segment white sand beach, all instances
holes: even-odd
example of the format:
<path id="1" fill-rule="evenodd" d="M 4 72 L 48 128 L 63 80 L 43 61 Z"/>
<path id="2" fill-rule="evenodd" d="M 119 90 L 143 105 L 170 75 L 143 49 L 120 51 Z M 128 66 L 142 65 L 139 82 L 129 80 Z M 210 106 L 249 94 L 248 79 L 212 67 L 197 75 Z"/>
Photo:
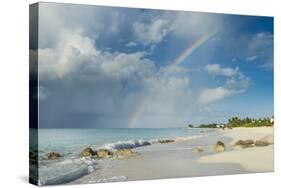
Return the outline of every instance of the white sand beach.
<path id="1" fill-rule="evenodd" d="M 204 156 L 199 159 L 199 162 L 206 163 L 234 163 L 240 165 L 247 170 L 253 172 L 268 172 L 274 170 L 274 160 L 273 145 L 265 147 L 258 147 L 234 150 L 221 153 Z M 271 136 L 273 137 L 273 127 L 262 127 L 260 128 L 238 128 L 231 130 L 227 130 L 223 132 L 224 136 L 229 137 L 233 140 L 232 143 L 233 145 L 235 141 L 240 140 L 251 139 L 256 140 Z"/>
<path id="2" fill-rule="evenodd" d="M 146 179 L 169 178 L 203 176 L 216 175 L 235 174 L 255 172 L 268 172 L 273 171 L 273 145 L 262 147 L 256 147 L 241 149 L 233 149 L 234 142 L 241 139 L 250 139 L 257 140 L 265 137 L 266 136 L 273 136 L 273 127 L 263 127 L 259 128 L 235 128 L 231 130 L 213 130 L 206 135 L 193 139 L 164 144 L 156 144 L 149 146 L 136 148 L 133 150 L 136 154 L 122 159 L 111 159 L 102 161 L 99 165 L 98 170 L 71 183 L 92 183 L 97 182 L 141 180 Z M 218 140 L 224 142 L 226 151 L 219 153 L 214 153 L 213 146 Z M 191 150 L 195 147 L 199 147 L 203 149 L 203 152 L 196 153 Z"/>

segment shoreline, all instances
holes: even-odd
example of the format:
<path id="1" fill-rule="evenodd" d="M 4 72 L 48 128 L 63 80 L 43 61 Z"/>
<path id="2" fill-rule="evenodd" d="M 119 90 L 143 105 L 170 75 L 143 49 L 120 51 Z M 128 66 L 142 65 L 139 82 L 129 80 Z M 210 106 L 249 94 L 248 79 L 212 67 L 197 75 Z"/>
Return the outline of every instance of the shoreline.
<path id="1" fill-rule="evenodd" d="M 156 179 L 206 176 L 221 175 L 240 174 L 260 172 L 268 172 L 273 171 L 273 145 L 262 147 L 257 147 L 242 149 L 233 149 L 232 146 L 237 140 L 252 139 L 257 140 L 269 135 L 273 136 L 273 127 L 260 127 L 256 128 L 235 128 L 230 130 L 210 129 L 202 129 L 199 134 L 189 138 L 178 138 L 175 142 L 167 143 L 157 143 L 140 147 L 131 148 L 134 154 L 120 158 L 111 158 L 98 160 L 92 159 L 88 161 L 94 164 L 92 172 L 66 184 L 96 183 L 107 182 L 143 180 Z M 212 146 L 220 140 L 225 144 L 225 151 L 220 153 L 214 153 Z M 199 147 L 203 150 L 199 152 L 194 152 L 194 149 Z"/>
<path id="2" fill-rule="evenodd" d="M 202 136 L 193 139 L 181 140 L 172 143 L 162 144 L 154 144 L 149 146 L 134 148 L 133 151 L 137 154 L 118 160 L 105 160 L 101 162 L 98 170 L 72 182 L 69 184 L 88 183 L 94 183 L 118 181 L 125 181 L 159 179 L 170 178 L 191 177 L 234 174 L 249 173 L 249 171 L 245 170 L 239 164 L 225 163 L 214 164 L 210 163 L 207 164 L 198 162 L 198 160 L 201 156 L 212 155 L 212 144 L 216 142 L 219 139 L 227 143 L 231 142 L 231 140 L 223 135 L 221 131 L 212 129 L 211 131 L 209 130 L 203 131 Z M 199 153 L 193 153 L 192 148 L 199 146 L 203 148 L 205 152 Z"/>

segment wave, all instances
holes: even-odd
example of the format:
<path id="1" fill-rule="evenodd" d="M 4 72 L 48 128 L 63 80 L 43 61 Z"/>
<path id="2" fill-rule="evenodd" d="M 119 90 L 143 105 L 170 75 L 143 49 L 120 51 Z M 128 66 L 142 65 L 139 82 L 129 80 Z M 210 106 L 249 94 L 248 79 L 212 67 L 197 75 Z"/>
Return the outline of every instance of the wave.
<path id="1" fill-rule="evenodd" d="M 101 149 L 115 150 L 124 149 L 132 149 L 138 147 L 146 146 L 151 145 L 158 142 L 158 140 L 143 140 L 139 139 L 141 140 L 133 140 L 123 141 L 119 141 L 112 143 L 104 144 L 104 145 L 99 148 Z"/>
<path id="2" fill-rule="evenodd" d="M 172 138 L 156 139 L 144 140 L 140 139 L 136 140 L 118 141 L 113 143 L 108 143 L 103 145 L 98 149 L 116 150 L 123 149 L 131 149 L 139 147 L 148 146 L 154 144 L 161 143 L 178 142 L 185 141 L 202 137 L 203 135 L 197 135 L 195 136 L 180 137 Z"/>

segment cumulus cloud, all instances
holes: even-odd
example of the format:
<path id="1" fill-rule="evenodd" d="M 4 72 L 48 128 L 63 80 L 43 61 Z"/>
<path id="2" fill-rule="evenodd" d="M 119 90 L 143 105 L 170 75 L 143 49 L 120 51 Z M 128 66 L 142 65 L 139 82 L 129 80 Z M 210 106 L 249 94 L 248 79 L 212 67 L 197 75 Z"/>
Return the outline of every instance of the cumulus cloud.
<path id="1" fill-rule="evenodd" d="M 198 100 L 201 105 L 204 105 L 218 101 L 230 96 L 239 94 L 245 92 L 246 90 L 249 86 L 250 82 L 250 78 L 246 76 L 242 73 L 239 70 L 239 68 L 235 68 L 235 69 L 227 67 L 228 68 L 222 68 L 220 65 L 216 64 L 210 64 L 205 66 L 205 70 L 210 74 L 219 76 L 223 76 L 227 77 L 227 78 L 224 85 L 217 87 L 213 88 L 209 88 L 203 89 L 200 95 Z"/>
<path id="2" fill-rule="evenodd" d="M 55 78 L 61 78 L 68 74 L 73 72 L 78 69 L 79 66 L 90 58 L 96 57 L 99 53 L 91 39 L 82 35 L 82 31 L 80 30 L 71 31 L 67 30 L 63 30 L 60 34 L 61 36 L 58 41 L 54 48 L 41 48 L 38 50 L 39 68 L 39 72 L 40 76 L 44 77 Z"/>
<path id="3" fill-rule="evenodd" d="M 136 22 L 133 24 L 133 28 L 137 37 L 139 41 L 147 45 L 148 44 L 155 44 L 160 43 L 163 39 L 171 30 L 171 24 L 169 20 L 161 19 L 155 19 L 148 23 Z"/>
<path id="4" fill-rule="evenodd" d="M 49 123 L 53 122 L 55 126 L 59 126 L 58 123 L 74 126 L 72 122 L 77 122 L 71 118 L 75 118 L 77 114 L 85 114 L 96 117 L 101 126 L 111 126 L 113 125 L 103 118 L 105 114 L 119 119 L 120 123 L 114 126 L 126 126 L 131 114 L 138 103 L 144 105 L 141 114 L 143 121 L 148 123 L 142 126 L 151 126 L 151 123 L 158 119 L 158 123 L 153 126 L 159 126 L 162 122 L 164 127 L 163 116 L 170 116 L 178 114 L 178 110 L 185 112 L 186 105 L 190 104 L 190 89 L 189 91 L 190 80 L 187 75 L 187 69 L 173 66 L 157 69 L 154 62 L 146 57 L 146 53 L 142 52 L 127 53 L 121 52 L 108 52 L 97 48 L 94 40 L 86 36 L 82 30 L 62 30 L 58 43 L 52 48 L 41 48 L 38 50 L 39 56 L 39 73 L 41 83 L 45 85 L 44 90 L 52 92 L 52 96 L 41 94 L 46 104 L 51 104 L 46 101 L 59 105 L 62 101 L 66 101 L 63 106 L 52 105 L 41 105 L 41 111 L 44 115 L 41 120 L 44 121 L 44 117 L 48 118 Z M 88 121 L 86 117 L 82 122 L 88 122 L 85 124 L 91 124 L 92 117 Z M 57 111 L 57 115 L 52 114 Z"/>
<path id="5" fill-rule="evenodd" d="M 172 37 L 177 41 L 183 41 L 182 46 L 209 32 L 219 28 L 222 19 L 208 14 L 149 11 L 110 8 L 92 7 L 68 6 L 64 8 L 59 5 L 53 5 L 50 12 L 45 9 L 40 12 L 40 42 L 38 51 L 40 84 L 44 85 L 43 93 L 48 95 L 40 94 L 45 99 L 40 101 L 41 125 L 47 127 L 126 127 L 131 117 L 137 112 L 139 117 L 135 127 L 169 127 L 183 125 L 189 120 L 202 116 L 201 110 L 206 108 L 209 104 L 246 91 L 249 84 L 249 79 L 241 73 L 238 68 L 224 67 L 218 64 L 203 65 L 198 63 L 198 71 L 191 72 L 193 67 L 187 68 L 183 66 L 162 66 L 168 64 L 158 57 L 175 55 L 173 49 L 169 47 L 160 52 L 158 56 L 148 52 L 151 47 L 160 47 L 161 42 Z M 206 82 L 200 84 L 196 77 L 212 78 Z M 212 79 L 222 81 L 223 83 L 214 84 Z"/>
<path id="6" fill-rule="evenodd" d="M 206 71 L 210 74 L 217 75 L 225 76 L 230 77 L 237 75 L 237 74 L 239 70 L 238 68 L 232 69 L 234 68 L 228 68 L 230 67 L 224 68 L 222 67 L 218 64 L 209 64 L 205 66 Z"/>
<path id="7" fill-rule="evenodd" d="M 222 87 L 218 87 L 216 88 L 212 88 L 204 89 L 200 95 L 199 100 L 200 103 L 202 104 L 206 104 L 220 100 L 230 95 L 231 95 L 231 91 L 227 90 L 227 89 Z"/>

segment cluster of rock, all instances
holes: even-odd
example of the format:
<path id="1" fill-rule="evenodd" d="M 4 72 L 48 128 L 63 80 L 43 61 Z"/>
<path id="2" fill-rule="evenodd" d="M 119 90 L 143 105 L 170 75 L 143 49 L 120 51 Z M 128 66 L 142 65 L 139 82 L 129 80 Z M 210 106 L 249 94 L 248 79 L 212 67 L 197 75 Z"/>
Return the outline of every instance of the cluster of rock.
<path id="1" fill-rule="evenodd" d="M 273 144 L 273 136 L 269 135 L 269 136 L 264 137 L 261 139 L 255 141 L 251 139 L 243 140 L 238 140 L 233 146 L 234 150 L 236 148 L 243 148 L 257 147 L 261 147 L 268 146 Z M 213 150 L 215 153 L 224 152 L 226 148 L 224 143 L 221 141 L 216 141 L 218 142 L 214 145 L 213 146 Z M 201 147 L 195 147 L 191 150 L 195 153 L 200 153 L 204 151 Z"/>
<path id="2" fill-rule="evenodd" d="M 113 158 L 111 157 L 119 158 L 133 154 L 132 150 L 128 149 L 120 149 L 112 151 L 106 149 L 102 149 L 94 150 L 90 148 L 86 148 L 80 152 L 80 157 L 89 157 L 102 159 L 107 158 Z"/>
<path id="3" fill-rule="evenodd" d="M 91 148 L 89 147 L 82 150 L 79 155 L 81 158 L 86 157 L 101 159 L 110 158 L 121 158 L 133 154 L 132 150 L 128 149 L 120 149 L 112 151 L 106 149 L 102 149 L 94 150 Z M 45 160 L 51 160 L 58 159 L 63 156 L 63 155 L 57 152 L 48 152 L 50 153 L 46 153 L 44 157 Z M 34 154 L 30 154 L 30 157 L 28 157 L 32 160 L 37 160 L 37 158 Z"/>
<path id="4" fill-rule="evenodd" d="M 157 141 L 162 144 L 175 142 L 175 140 L 171 139 L 165 139 Z"/>
<path id="5" fill-rule="evenodd" d="M 239 141 L 235 142 L 234 147 L 235 148 L 239 147 L 245 149 L 243 148 L 256 147 L 254 146 L 259 147 L 263 147 L 268 146 L 272 144 L 273 144 L 273 136 L 267 136 L 265 137 L 255 141 L 251 139 L 245 140 L 237 140 Z"/>
<path id="6" fill-rule="evenodd" d="M 112 150 L 105 149 L 101 149 L 93 150 L 93 149 L 89 147 L 82 150 L 79 155 L 81 158 L 86 157 L 101 159 L 110 158 L 122 158 L 126 156 L 129 156 L 133 154 L 133 151 L 130 149 L 119 149 L 111 151 Z M 53 159 L 57 159 L 63 156 L 63 155 L 57 152 L 50 152 L 45 155 L 44 159 L 53 160 Z M 175 142 L 175 140 L 171 139 L 163 139 L 158 142 L 162 144 Z"/>
<path id="7" fill-rule="evenodd" d="M 239 147 L 243 148 L 244 149 L 245 148 L 254 147 L 255 142 L 253 141 L 255 140 L 249 139 L 247 140 L 238 140 L 236 143 L 235 141 L 234 148 Z"/>
<path id="8" fill-rule="evenodd" d="M 52 160 L 57 159 L 63 156 L 63 155 L 57 152 L 50 152 L 46 154 L 45 155 L 45 159 L 51 159 Z"/>

